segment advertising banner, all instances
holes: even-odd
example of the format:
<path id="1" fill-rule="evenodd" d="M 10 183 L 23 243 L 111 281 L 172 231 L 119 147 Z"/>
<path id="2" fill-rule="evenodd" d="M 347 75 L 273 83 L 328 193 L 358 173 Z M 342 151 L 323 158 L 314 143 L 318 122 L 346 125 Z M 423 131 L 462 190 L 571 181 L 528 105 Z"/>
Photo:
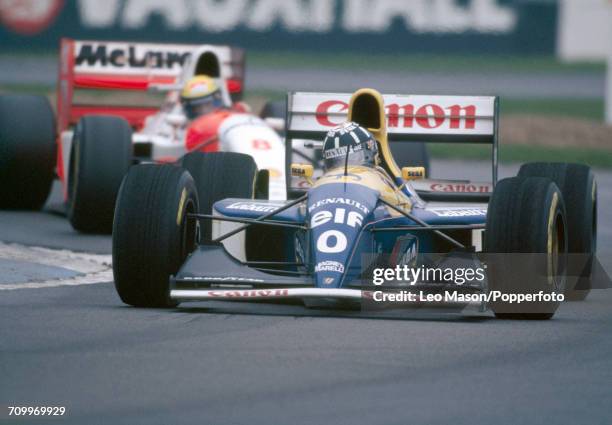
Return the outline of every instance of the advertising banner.
<path id="1" fill-rule="evenodd" d="M 230 44 L 251 49 L 337 52 L 342 51 L 398 53 L 475 54 L 554 54 L 556 41 L 557 5 L 555 1 L 531 0 L 272 0 L 84 0 L 2 0 L 0 5 L 0 50 L 5 52 L 57 48 L 60 38 L 150 41 L 164 41 L 172 43 L 213 43 Z"/>

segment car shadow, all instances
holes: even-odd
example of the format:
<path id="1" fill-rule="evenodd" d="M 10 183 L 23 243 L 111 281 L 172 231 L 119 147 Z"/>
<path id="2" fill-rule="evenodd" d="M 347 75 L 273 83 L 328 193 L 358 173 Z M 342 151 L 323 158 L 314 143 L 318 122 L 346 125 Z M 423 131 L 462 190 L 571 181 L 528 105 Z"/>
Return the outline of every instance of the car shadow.
<path id="1" fill-rule="evenodd" d="M 282 304 L 234 302 L 210 302 L 205 306 L 200 303 L 190 306 L 185 304 L 171 311 L 175 313 L 188 314 L 211 314 L 265 316 L 277 316 L 301 318 L 326 318 L 349 319 L 392 320 L 425 321 L 466 323 L 464 322 L 485 322 L 495 318 L 489 314 L 472 311 L 465 311 L 445 309 L 420 308 L 414 309 L 399 309 L 379 311 L 365 311 L 357 309 L 342 309 L 308 308 L 300 304 Z"/>

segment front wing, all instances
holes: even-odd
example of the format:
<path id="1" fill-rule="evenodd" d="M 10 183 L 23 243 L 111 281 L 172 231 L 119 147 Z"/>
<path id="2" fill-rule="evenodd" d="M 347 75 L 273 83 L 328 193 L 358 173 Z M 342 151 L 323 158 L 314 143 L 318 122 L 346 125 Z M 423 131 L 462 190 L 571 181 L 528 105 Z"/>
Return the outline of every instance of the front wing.
<path id="1" fill-rule="evenodd" d="M 304 275 L 285 276 L 261 271 L 246 263 L 242 263 L 228 254 L 220 243 L 215 245 L 200 245 L 188 258 L 177 274 L 170 279 L 169 299 L 181 302 L 190 301 L 224 300 L 245 301 L 294 299 L 309 300 L 317 299 L 330 300 L 346 300 L 359 302 L 372 299 L 375 291 L 394 291 L 410 289 L 411 291 L 430 290 L 442 291 L 450 288 L 445 286 L 426 286 L 377 288 L 372 285 L 361 287 L 359 283 L 345 288 L 323 288 L 315 287 L 315 282 L 312 276 Z M 483 288 L 465 287 L 466 292 L 478 292 Z M 465 307 L 467 303 L 458 303 Z"/>

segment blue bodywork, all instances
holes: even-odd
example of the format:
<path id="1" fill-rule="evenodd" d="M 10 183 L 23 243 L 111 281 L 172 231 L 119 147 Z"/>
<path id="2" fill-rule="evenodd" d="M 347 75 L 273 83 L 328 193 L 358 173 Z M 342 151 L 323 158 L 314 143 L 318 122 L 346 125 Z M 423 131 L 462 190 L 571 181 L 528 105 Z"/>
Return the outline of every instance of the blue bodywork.
<path id="1" fill-rule="evenodd" d="M 440 252 L 440 237 L 430 230 L 413 229 L 420 224 L 406 216 L 394 211 L 382 202 L 380 192 L 364 185 L 338 182 L 316 185 L 309 190 L 307 201 L 275 214 L 271 219 L 280 222 L 302 224 L 307 229 L 290 230 L 285 233 L 287 250 L 286 257 L 276 260 L 303 263 L 311 285 L 321 288 L 344 288 L 358 281 L 365 266 L 362 261 L 380 254 L 390 254 L 395 251 L 411 249 L 423 253 Z M 481 204 L 466 205 L 440 204 L 428 204 L 422 201 L 415 192 L 404 189 L 404 195 L 412 202 L 411 216 L 430 225 L 447 225 L 464 226 L 483 225 L 486 220 L 486 207 Z M 238 219 L 254 220 L 283 206 L 283 202 L 236 199 L 226 199 L 215 203 L 214 210 L 221 216 Z M 381 230 L 408 226 L 414 227 L 409 231 L 405 230 L 381 231 Z M 471 237 L 471 230 L 462 230 L 465 237 Z M 466 242 L 471 244 L 471 238 Z"/>

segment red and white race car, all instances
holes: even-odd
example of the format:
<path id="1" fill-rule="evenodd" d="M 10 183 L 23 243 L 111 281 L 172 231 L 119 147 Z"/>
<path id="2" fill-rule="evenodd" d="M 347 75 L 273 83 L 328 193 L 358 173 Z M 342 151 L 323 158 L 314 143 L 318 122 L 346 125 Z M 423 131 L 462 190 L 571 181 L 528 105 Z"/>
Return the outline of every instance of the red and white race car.
<path id="1" fill-rule="evenodd" d="M 192 155 L 189 160 L 192 164 L 185 164 L 185 155 L 191 151 L 243 153 L 252 157 L 256 196 L 274 199 L 286 199 L 286 188 L 284 143 L 278 134 L 266 121 L 251 113 L 249 107 L 243 101 L 245 52 L 241 49 L 226 46 L 87 41 L 62 39 L 60 51 L 60 65 L 57 89 L 57 119 L 44 99 L 32 96 L 0 96 L 0 144 L 7 146 L 7 165 L 0 172 L 9 186 L 2 185 L 1 193 L 6 195 L 0 206 L 14 208 L 38 208 L 45 202 L 53 176 L 53 139 L 57 140 L 55 171 L 62 184 L 69 219 L 75 229 L 87 232 L 110 232 L 112 225 L 115 199 L 123 177 L 132 164 L 147 162 L 181 162 L 195 174 L 200 174 L 203 166 L 214 167 L 209 158 L 205 166 Z M 190 121 L 186 118 L 180 100 L 180 91 L 186 81 L 198 74 L 212 77 L 221 93 L 223 108 Z"/>

